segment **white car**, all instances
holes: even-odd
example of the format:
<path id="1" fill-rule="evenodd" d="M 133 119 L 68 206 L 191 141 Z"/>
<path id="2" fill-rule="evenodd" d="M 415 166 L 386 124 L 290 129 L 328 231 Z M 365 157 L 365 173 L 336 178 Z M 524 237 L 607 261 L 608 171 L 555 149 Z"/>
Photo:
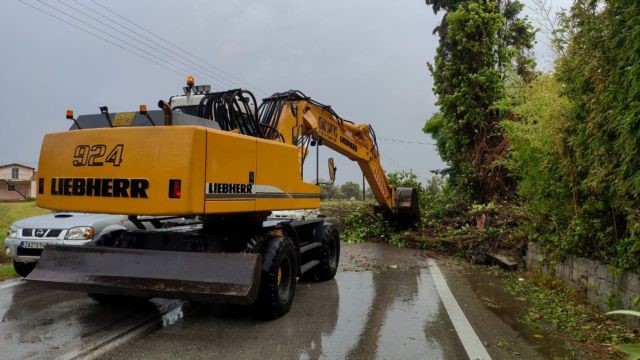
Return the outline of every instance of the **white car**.
<path id="1" fill-rule="evenodd" d="M 136 230 L 136 225 L 125 215 L 98 214 L 62 212 L 27 218 L 14 222 L 9 228 L 5 242 L 7 256 L 13 259 L 14 269 L 18 275 L 25 277 L 33 270 L 46 244 L 72 245 L 86 245 L 99 236 L 116 231 Z M 166 224 L 162 220 L 170 218 L 150 218 L 158 221 L 144 221 L 137 224 L 148 229 L 162 227 Z"/>

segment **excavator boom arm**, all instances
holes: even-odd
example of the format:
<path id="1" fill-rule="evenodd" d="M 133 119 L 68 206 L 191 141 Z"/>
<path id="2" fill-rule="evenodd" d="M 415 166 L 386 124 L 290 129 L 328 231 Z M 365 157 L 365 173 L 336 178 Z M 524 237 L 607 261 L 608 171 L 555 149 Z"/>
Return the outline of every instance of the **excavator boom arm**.
<path id="1" fill-rule="evenodd" d="M 324 108 L 308 102 L 303 105 L 306 110 L 302 115 L 303 134 L 313 136 L 321 140 L 324 145 L 358 163 L 378 202 L 387 210 L 394 211 L 394 189 L 388 182 L 380 161 L 380 156 L 370 125 L 358 125 L 339 118 Z"/>
<path id="2" fill-rule="evenodd" d="M 378 203 L 389 213 L 417 212 L 417 202 L 414 189 L 397 189 L 390 185 L 382 166 L 374 131 L 370 125 L 353 123 L 338 116 L 330 107 L 317 102 L 305 96 L 300 91 L 291 91 L 281 94 L 277 94 L 270 98 L 264 99 L 260 121 L 264 126 L 279 131 L 273 135 L 280 138 L 285 142 L 298 146 L 301 166 L 307 154 L 306 146 L 309 139 L 320 141 L 325 145 L 352 160 L 357 162 L 369 184 Z M 404 205 L 404 209 L 399 208 Z"/>

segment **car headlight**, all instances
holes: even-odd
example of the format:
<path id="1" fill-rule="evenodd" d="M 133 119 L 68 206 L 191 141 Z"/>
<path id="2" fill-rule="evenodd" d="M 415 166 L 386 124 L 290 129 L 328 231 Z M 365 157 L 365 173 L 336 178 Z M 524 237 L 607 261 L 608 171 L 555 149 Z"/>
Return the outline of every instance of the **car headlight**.
<path id="1" fill-rule="evenodd" d="M 65 239 L 70 240 L 88 240 L 93 239 L 94 235 L 94 229 L 91 227 L 80 226 L 82 227 L 76 227 L 69 229 L 66 235 Z"/>
<path id="2" fill-rule="evenodd" d="M 7 233 L 7 237 L 13 238 L 17 238 L 20 230 L 17 226 L 13 225 L 11 225 L 8 230 Z"/>

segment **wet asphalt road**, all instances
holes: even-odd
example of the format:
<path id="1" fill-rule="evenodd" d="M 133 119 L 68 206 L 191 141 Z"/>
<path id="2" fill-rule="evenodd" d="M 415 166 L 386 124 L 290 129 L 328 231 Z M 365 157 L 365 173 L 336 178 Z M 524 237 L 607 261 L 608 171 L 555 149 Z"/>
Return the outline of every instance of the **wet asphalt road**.
<path id="1" fill-rule="evenodd" d="M 90 300 L 84 294 L 44 289 L 29 283 L 0 283 L 0 359 L 69 359 L 73 358 L 140 359 L 315 359 L 319 358 L 342 359 L 467 359 L 473 336 L 458 325 L 466 321 L 481 348 L 494 359 L 520 358 L 525 359 L 548 358 L 564 346 L 560 341 L 534 342 L 528 333 L 494 307 L 487 305 L 487 298 L 505 296 L 478 284 L 493 284 L 492 279 L 480 277 L 440 261 L 438 266 L 463 314 L 460 320 L 442 300 L 441 289 L 437 288 L 426 254 L 415 250 L 397 249 L 380 244 L 344 245 L 340 271 L 334 280 L 322 283 L 299 282 L 292 310 L 282 318 L 269 322 L 253 319 L 245 308 L 157 299 L 144 306 L 105 308 Z"/>

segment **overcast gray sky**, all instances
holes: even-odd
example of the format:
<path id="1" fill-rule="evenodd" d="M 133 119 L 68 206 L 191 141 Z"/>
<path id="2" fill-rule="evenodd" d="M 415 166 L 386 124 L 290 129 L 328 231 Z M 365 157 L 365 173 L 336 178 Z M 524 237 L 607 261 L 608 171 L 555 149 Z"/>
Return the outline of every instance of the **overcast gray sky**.
<path id="1" fill-rule="evenodd" d="M 424 122 L 436 111 L 432 80 L 425 63 L 434 57 L 438 39 L 431 32 L 439 19 L 422 0 L 382 1 L 360 0 L 299 0 L 261 1 L 253 0 L 193 1 L 22 0 L 4 0 L 0 4 L 0 121 L 2 128 L 0 143 L 0 163 L 17 162 L 36 167 L 42 136 L 47 132 L 66 130 L 70 124 L 64 117 L 66 107 L 72 107 L 77 114 L 96 113 L 100 105 L 108 105 L 111 111 L 132 111 L 145 102 L 152 109 L 158 100 L 179 93 L 188 73 L 195 73 L 197 83 L 211 83 L 216 90 L 248 86 L 259 98 L 277 91 L 298 89 L 317 100 L 330 105 L 345 119 L 372 124 L 378 135 L 384 169 L 388 171 L 411 170 L 424 180 L 432 170 L 444 168 L 430 137 L 421 132 Z M 334 155 L 339 170 L 337 182 L 360 181 L 361 175 L 357 165 L 322 147 L 321 177 L 326 177 L 325 159 Z M 173 71 L 137 56 L 40 12 L 24 3 L 55 15 L 166 66 L 173 67 Z M 187 54 L 119 18 L 101 4 L 192 54 Z M 142 44 L 122 33 L 138 38 L 121 25 L 129 27 L 166 48 L 162 48 L 144 39 Z M 98 28 L 134 45 L 137 49 L 102 33 Z M 83 21 L 74 20 L 57 9 Z M 194 55 L 208 63 L 203 65 Z"/>

